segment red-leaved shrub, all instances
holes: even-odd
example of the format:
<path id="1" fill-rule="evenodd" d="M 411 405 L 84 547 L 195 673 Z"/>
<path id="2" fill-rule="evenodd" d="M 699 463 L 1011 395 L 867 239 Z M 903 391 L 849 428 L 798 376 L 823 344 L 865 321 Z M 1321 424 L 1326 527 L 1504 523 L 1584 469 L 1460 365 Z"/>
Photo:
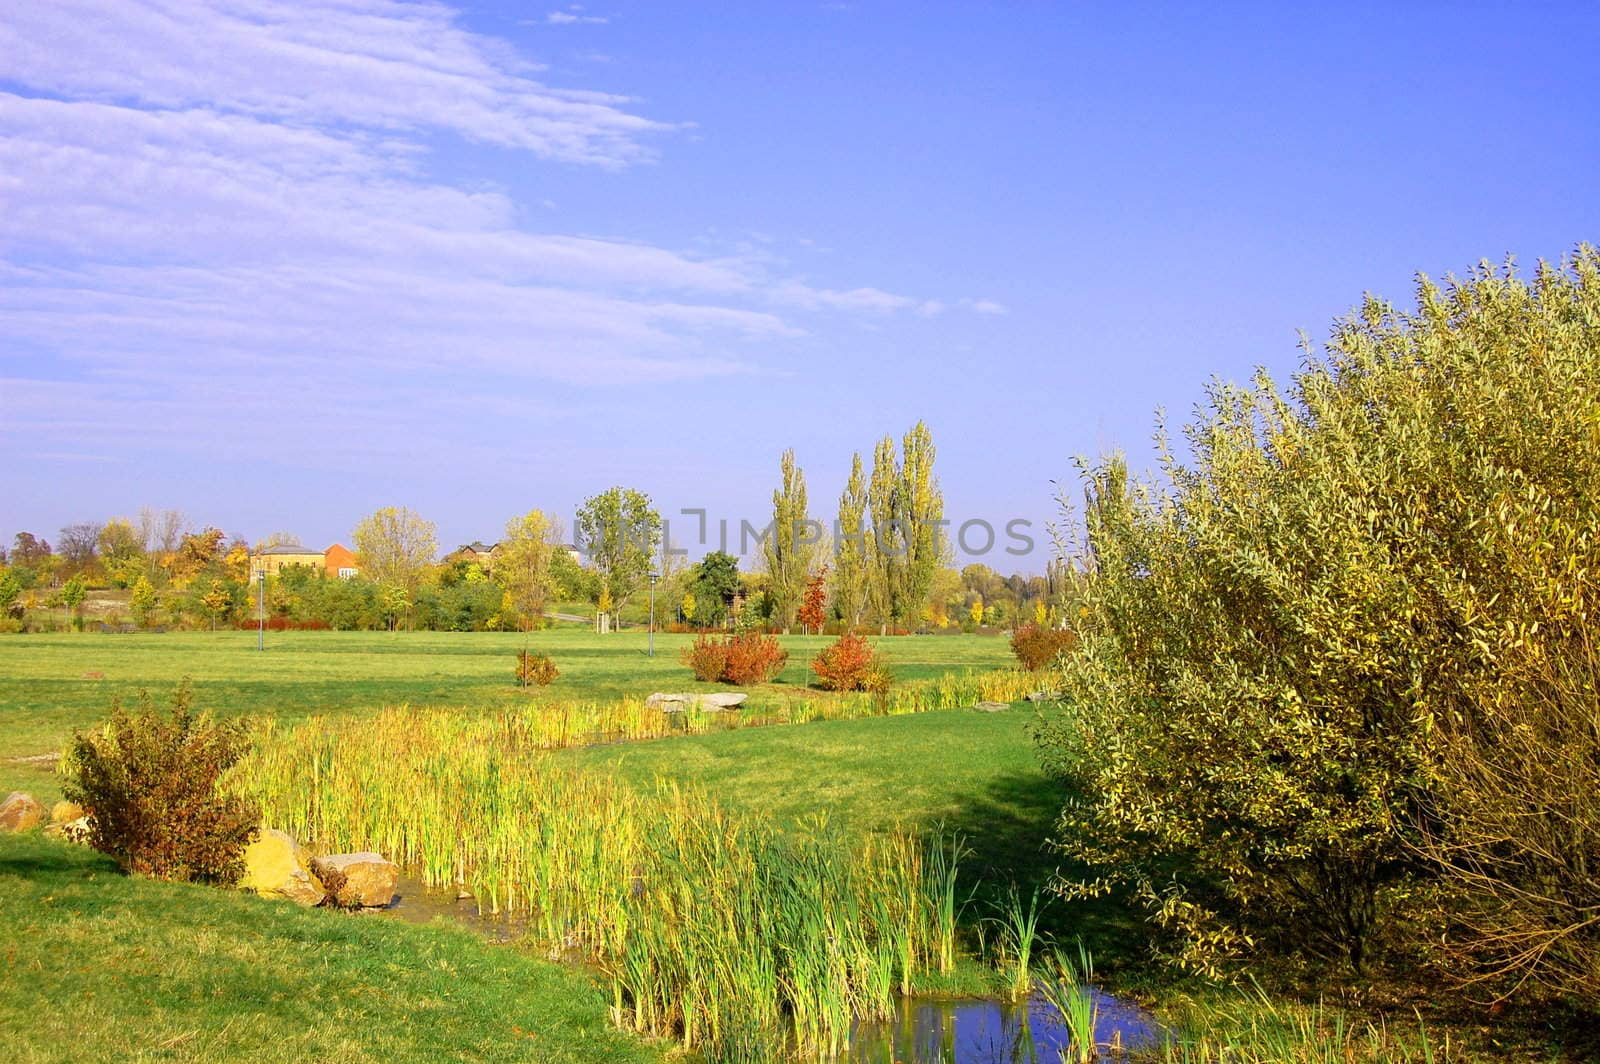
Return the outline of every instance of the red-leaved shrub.
<path id="1" fill-rule="evenodd" d="M 281 615 L 274 615 L 265 619 L 264 626 L 266 630 L 276 632 L 295 630 L 330 630 L 331 626 L 328 621 L 318 618 L 312 618 L 296 621 Z M 256 631 L 260 623 L 256 617 L 238 619 L 236 626 L 239 630 Z"/>
<path id="2" fill-rule="evenodd" d="M 254 803 L 228 793 L 219 782 L 250 746 L 250 734 L 240 720 L 218 720 L 190 710 L 191 690 L 186 680 L 174 696 L 170 713 L 158 712 L 148 694 L 142 694 L 134 712 L 113 701 L 112 717 L 103 727 L 74 735 L 68 752 L 63 794 L 89 811 L 87 842 L 112 857 L 126 871 L 169 880 L 233 883 L 243 870 L 242 851 L 256 833 L 260 812 Z"/>
<path id="3" fill-rule="evenodd" d="M 774 637 L 752 633 L 743 633 L 721 639 L 704 634 L 682 650 L 682 660 L 691 668 L 697 680 L 741 685 L 768 681 L 784 666 L 788 656 Z"/>
<path id="4" fill-rule="evenodd" d="M 1036 671 L 1054 663 L 1061 653 L 1072 650 L 1077 644 L 1077 637 L 1071 630 L 1030 625 L 1015 631 L 1011 638 L 1012 650 L 1023 667 L 1031 671 Z"/>
<path id="5" fill-rule="evenodd" d="M 870 643 L 864 636 L 845 634 L 821 651 L 811 663 L 812 670 L 817 674 L 820 684 L 824 689 L 837 691 L 880 690 L 888 687 L 888 674 Z"/>

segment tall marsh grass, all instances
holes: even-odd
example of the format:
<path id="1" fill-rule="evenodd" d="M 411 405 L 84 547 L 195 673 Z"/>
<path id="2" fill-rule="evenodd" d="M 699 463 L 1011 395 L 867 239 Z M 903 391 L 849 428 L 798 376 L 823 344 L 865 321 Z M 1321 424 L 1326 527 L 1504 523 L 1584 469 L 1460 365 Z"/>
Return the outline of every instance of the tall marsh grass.
<path id="1" fill-rule="evenodd" d="M 519 740 L 533 747 L 552 749 L 614 741 L 645 740 L 685 734 L 699 734 L 753 727 L 878 716 L 901 715 L 969 707 L 981 701 L 1017 702 L 1038 688 L 1038 679 L 1018 670 L 975 671 L 970 669 L 927 680 L 906 682 L 885 692 L 831 693 L 798 688 L 795 694 L 775 694 L 770 688 L 760 694 L 764 702 L 748 709 L 706 712 L 691 707 L 683 712 L 665 713 L 633 697 L 610 702 L 576 703 L 557 700 L 534 701 L 517 715 Z"/>
<path id="2" fill-rule="evenodd" d="M 473 717 L 442 711 L 388 710 L 366 720 L 334 723 L 317 719 L 287 730 L 265 725 L 254 751 L 236 768 L 229 785 L 260 803 L 266 821 L 325 848 L 377 850 L 410 867 L 434 888 L 469 888 L 485 910 L 523 914 L 534 937 L 553 954 L 587 957 L 607 975 L 617 1024 L 703 1048 L 711 1061 L 760 1061 L 793 1052 L 826 1056 L 844 1049 L 856 1018 L 884 1016 L 917 973 L 953 964 L 954 866 L 964 853 L 959 841 L 899 831 L 845 840 L 819 819 L 783 832 L 764 816 L 731 812 L 698 791 L 664 782 L 643 794 L 610 776 L 562 766 L 540 749 L 548 735 L 532 708 Z"/>
<path id="3" fill-rule="evenodd" d="M 1319 1004 L 1304 1006 L 1280 1002 L 1260 990 L 1232 1004 L 1193 1005 L 1179 1019 L 1183 1033 L 1170 1040 L 1154 1058 L 1162 1064 L 1442 1064 L 1479 1058 L 1465 1053 L 1447 1037 L 1436 1044 L 1420 1017 L 1410 1023 L 1390 1023 L 1380 1020 L 1351 1020 L 1342 1010 Z"/>
<path id="4" fill-rule="evenodd" d="M 1099 1017 L 1098 1001 L 1091 986 L 1094 977 L 1091 954 L 1079 941 L 1076 962 L 1058 948 L 1052 950 L 1036 978 L 1036 992 L 1059 1013 L 1069 1035 L 1069 1046 L 1062 1054 L 1064 1062 L 1072 1064 L 1092 1064 L 1100 1049 L 1096 1039 Z M 1121 1047 L 1112 1046 L 1114 1052 Z"/>

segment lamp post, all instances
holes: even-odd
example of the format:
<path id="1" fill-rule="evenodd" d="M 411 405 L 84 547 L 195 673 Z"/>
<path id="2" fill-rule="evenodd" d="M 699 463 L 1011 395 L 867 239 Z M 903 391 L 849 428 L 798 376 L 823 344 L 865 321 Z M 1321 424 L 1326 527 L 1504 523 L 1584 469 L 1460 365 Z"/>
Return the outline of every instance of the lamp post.
<path id="1" fill-rule="evenodd" d="M 264 652 L 264 590 L 266 575 L 265 567 L 257 571 L 258 605 L 258 651 Z"/>
<path id="2" fill-rule="evenodd" d="M 647 656 L 653 657 L 654 651 L 654 638 L 655 624 L 654 611 L 656 583 L 660 574 L 653 570 L 649 573 L 650 587 L 650 612 Z"/>

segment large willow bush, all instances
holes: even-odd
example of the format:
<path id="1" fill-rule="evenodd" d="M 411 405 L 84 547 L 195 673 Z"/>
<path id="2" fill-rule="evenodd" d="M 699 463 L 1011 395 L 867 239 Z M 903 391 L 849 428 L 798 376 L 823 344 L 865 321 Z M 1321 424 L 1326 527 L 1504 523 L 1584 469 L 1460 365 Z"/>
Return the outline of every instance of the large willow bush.
<path id="1" fill-rule="evenodd" d="M 1360 968 L 1378 943 L 1418 931 L 1418 898 L 1448 900 L 1427 914 L 1463 977 L 1503 974 L 1564 955 L 1566 969 L 1595 971 L 1599 922 L 1600 815 L 1595 794 L 1597 674 L 1569 652 L 1600 603 L 1600 253 L 1584 246 L 1562 267 L 1542 266 L 1530 280 L 1488 266 L 1443 287 L 1422 279 L 1414 313 L 1369 298 L 1283 389 L 1262 372 L 1247 386 L 1213 384 L 1188 433 L 1192 458 L 1180 461 L 1162 439 L 1162 477 L 1136 484 L 1118 460 L 1085 469 L 1088 580 L 1078 612 L 1081 648 L 1062 665 L 1068 709 L 1041 724 L 1041 746 L 1081 796 L 1062 813 L 1062 849 L 1086 872 L 1064 885 L 1073 893 L 1129 888 L 1146 901 L 1183 963 L 1210 969 L 1230 955 L 1272 947 Z M 1524 746 L 1513 781 L 1493 770 L 1501 745 L 1538 743 L 1558 735 L 1562 756 L 1544 760 Z M 1545 818 L 1536 841 L 1522 846 L 1518 818 Z M 1536 707 L 1560 702 L 1560 721 L 1541 719 Z M 1526 954 L 1531 934 L 1545 952 Z"/>

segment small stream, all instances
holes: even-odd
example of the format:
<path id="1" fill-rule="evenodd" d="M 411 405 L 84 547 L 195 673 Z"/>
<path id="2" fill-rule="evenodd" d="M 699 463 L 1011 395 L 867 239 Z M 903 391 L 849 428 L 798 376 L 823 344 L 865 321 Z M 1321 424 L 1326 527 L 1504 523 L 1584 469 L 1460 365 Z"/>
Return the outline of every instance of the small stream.
<path id="1" fill-rule="evenodd" d="M 901 998 L 894 1018 L 858 1024 L 849 1050 L 839 1059 L 842 1064 L 1068 1064 L 1069 1035 L 1054 1007 L 1037 997 L 1024 1004 L 998 1000 Z M 526 919 L 481 913 L 474 898 L 427 890 L 419 879 L 402 875 L 394 902 L 380 912 L 387 916 L 419 924 L 444 916 L 496 943 L 514 943 L 527 929 Z M 1160 1043 L 1163 1028 L 1148 1012 L 1131 1002 L 1091 989 L 1098 1011 L 1095 1041 L 1099 1046 L 1135 1050 Z"/>

